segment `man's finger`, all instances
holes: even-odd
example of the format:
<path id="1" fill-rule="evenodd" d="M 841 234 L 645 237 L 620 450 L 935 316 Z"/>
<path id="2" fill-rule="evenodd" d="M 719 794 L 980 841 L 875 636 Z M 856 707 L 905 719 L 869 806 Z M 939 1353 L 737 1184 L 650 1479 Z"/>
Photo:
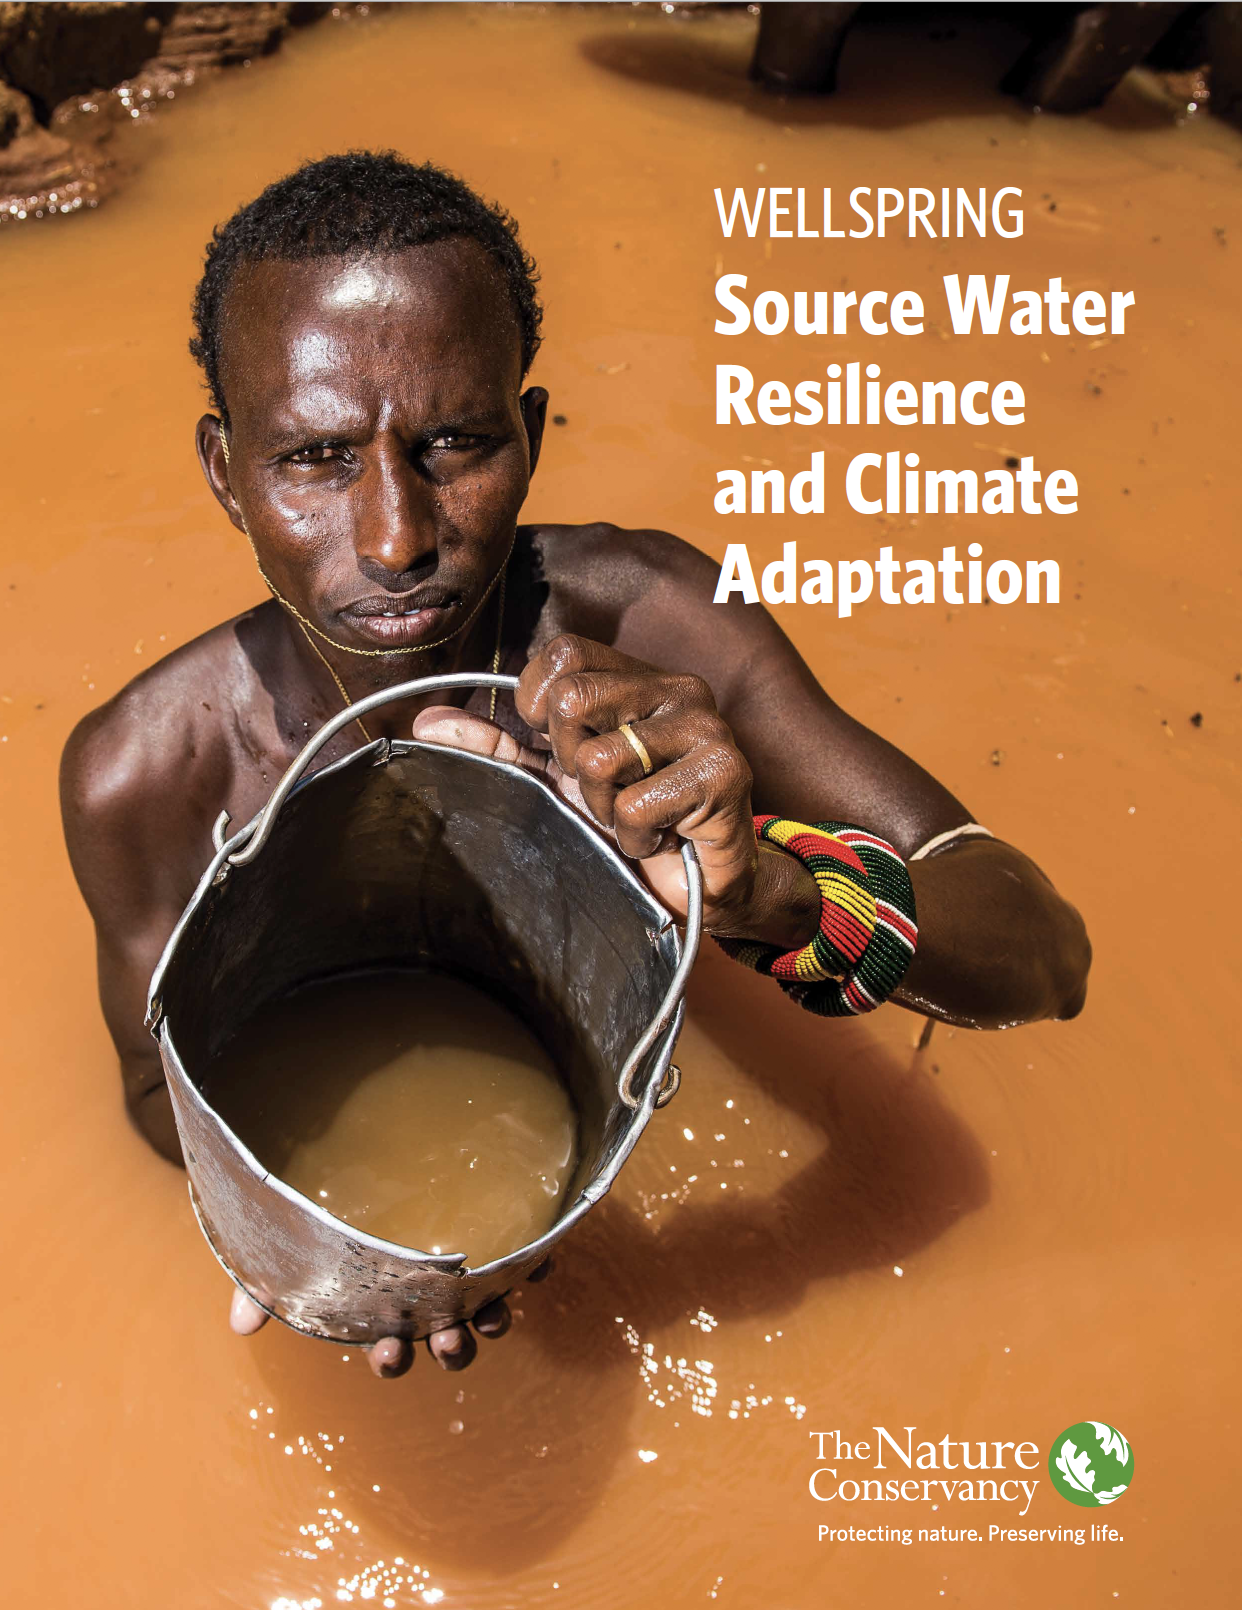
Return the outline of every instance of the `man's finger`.
<path id="1" fill-rule="evenodd" d="M 270 1316 L 242 1288 L 236 1287 L 233 1292 L 230 1310 L 230 1326 L 234 1333 L 244 1336 L 254 1334 L 267 1322 Z"/>
<path id="2" fill-rule="evenodd" d="M 427 1339 L 428 1351 L 445 1370 L 456 1371 L 465 1368 L 472 1362 L 477 1352 L 477 1343 L 467 1325 L 455 1325 L 431 1334 Z"/>
<path id="3" fill-rule="evenodd" d="M 581 745 L 601 733 L 617 729 L 622 721 L 637 722 L 661 712 L 670 701 L 670 679 L 654 673 L 583 672 L 562 675 L 548 690 L 545 699 L 546 714 L 544 727 L 559 765 L 571 775 L 576 775 L 577 753 Z"/>
<path id="4" fill-rule="evenodd" d="M 504 1298 L 498 1298 L 487 1304 L 476 1313 L 472 1322 L 479 1334 L 489 1338 L 496 1338 L 502 1336 L 510 1329 L 512 1321 L 510 1310 Z"/>
<path id="5" fill-rule="evenodd" d="M 519 715 L 535 731 L 546 731 L 548 724 L 547 698 L 549 689 L 561 677 L 581 672 L 612 671 L 630 674 L 650 674 L 653 668 L 610 647 L 573 634 L 562 633 L 545 646 L 523 669 L 514 698 Z"/>
<path id="6" fill-rule="evenodd" d="M 541 775 L 546 774 L 550 756 L 520 744 L 513 736 L 497 725 L 481 717 L 448 706 L 432 706 L 420 712 L 413 723 L 413 735 L 416 740 L 460 749 L 505 763 L 514 764 Z"/>
<path id="7" fill-rule="evenodd" d="M 614 798 L 621 790 L 645 780 L 644 761 L 636 745 L 620 729 L 591 735 L 580 744 L 576 754 L 575 776 L 584 802 L 603 827 L 614 827 Z M 709 744 L 722 745 L 729 737 L 728 730 L 716 714 L 698 710 L 644 720 L 630 719 L 628 723 L 637 743 L 641 744 L 654 774 Z"/>
<path id="8" fill-rule="evenodd" d="M 619 792 L 613 804 L 613 824 L 619 849 L 630 858 L 643 859 L 656 854 L 668 829 L 695 843 L 709 891 L 717 880 L 738 874 L 755 859 L 754 831 L 749 808 L 751 774 L 744 760 L 730 744 L 703 745 L 652 776 Z"/>
<path id="9" fill-rule="evenodd" d="M 394 1337 L 382 1339 L 366 1350 L 369 1365 L 375 1375 L 382 1379 L 394 1379 L 403 1375 L 411 1368 L 414 1358 L 414 1351 L 410 1342 Z"/>
<path id="10" fill-rule="evenodd" d="M 727 731 L 717 712 L 710 688 L 700 677 L 642 671 L 637 673 L 589 672 L 566 674 L 550 687 L 546 699 L 546 729 L 555 757 L 563 769 L 573 776 L 578 770 L 578 749 L 600 734 L 618 730 L 623 723 L 635 724 L 652 718 L 679 717 L 685 726 L 685 739 L 676 752 L 681 753 L 702 732 L 713 730 Z"/>

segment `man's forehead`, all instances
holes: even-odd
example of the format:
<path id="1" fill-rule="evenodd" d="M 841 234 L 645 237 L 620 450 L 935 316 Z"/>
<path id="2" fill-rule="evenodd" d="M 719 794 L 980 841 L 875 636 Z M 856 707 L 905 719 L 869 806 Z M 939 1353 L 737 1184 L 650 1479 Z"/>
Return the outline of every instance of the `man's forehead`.
<path id="1" fill-rule="evenodd" d="M 245 370 L 252 372 L 256 361 L 265 366 L 318 367 L 340 360 L 343 353 L 400 349 L 414 362 L 422 354 L 437 361 L 445 351 L 507 367 L 510 362 L 520 365 L 520 329 L 507 285 L 494 263 L 474 241 L 453 239 L 384 254 L 292 260 L 268 259 L 243 264 L 230 287 L 224 322 L 222 360 L 227 376 L 230 345 L 239 344 L 245 351 Z"/>
<path id="2" fill-rule="evenodd" d="M 323 303 L 330 308 L 375 310 L 404 306 L 410 299 L 411 293 L 424 288 L 426 282 L 412 278 L 403 264 L 390 257 L 371 257 L 353 261 L 345 260 L 331 267 L 330 276 L 322 294 Z"/>

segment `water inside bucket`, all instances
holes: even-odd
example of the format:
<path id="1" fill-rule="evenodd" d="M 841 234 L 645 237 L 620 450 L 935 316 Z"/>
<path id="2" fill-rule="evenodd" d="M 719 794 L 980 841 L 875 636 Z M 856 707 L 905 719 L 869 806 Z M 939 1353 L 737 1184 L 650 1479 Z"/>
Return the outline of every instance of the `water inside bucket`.
<path id="1" fill-rule="evenodd" d="M 204 1092 L 217 1111 L 266 1168 L 335 1216 L 386 1240 L 433 1253 L 466 1252 L 474 1265 L 507 1254 L 544 1234 L 557 1219 L 578 1153 L 575 1109 L 551 1057 L 530 1028 L 489 992 L 443 972 L 388 971 L 323 979 L 264 1004 L 241 1025 L 204 1072 Z"/>

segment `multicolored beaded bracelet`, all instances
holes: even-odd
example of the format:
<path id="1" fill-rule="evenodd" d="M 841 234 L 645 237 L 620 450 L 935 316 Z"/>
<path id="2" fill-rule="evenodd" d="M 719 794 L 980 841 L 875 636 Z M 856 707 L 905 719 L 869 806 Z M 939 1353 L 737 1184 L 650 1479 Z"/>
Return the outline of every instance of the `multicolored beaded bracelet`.
<path id="1" fill-rule="evenodd" d="M 853 824 L 829 821 L 808 825 L 769 815 L 754 817 L 757 837 L 776 844 L 802 861 L 813 874 L 821 896 L 820 926 L 811 942 L 798 951 L 782 952 L 778 947 L 750 940 L 718 938 L 719 945 L 739 962 L 776 979 L 793 999 L 815 1014 L 832 1017 L 864 1014 L 881 1005 L 901 983 L 918 944 L 913 888 L 904 861 L 887 841 Z"/>

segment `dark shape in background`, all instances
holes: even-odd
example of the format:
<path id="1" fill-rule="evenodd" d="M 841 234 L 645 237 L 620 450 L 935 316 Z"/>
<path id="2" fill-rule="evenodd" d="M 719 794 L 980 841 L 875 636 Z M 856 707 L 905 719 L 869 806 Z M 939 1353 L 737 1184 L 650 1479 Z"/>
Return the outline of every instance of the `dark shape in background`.
<path id="1" fill-rule="evenodd" d="M 1133 66 L 1148 64 L 1157 69 L 1199 74 L 1210 86 L 1214 110 L 1236 122 L 1242 109 L 1242 4 L 1157 3 L 1153 0 L 1131 0 L 1115 4 L 983 5 L 969 8 L 975 20 L 998 14 L 1027 34 L 1029 45 L 1002 80 L 1001 89 L 1044 112 L 1076 113 L 1101 105 Z M 907 25 L 913 13 L 934 21 L 938 14 L 966 27 L 971 18 L 946 7 L 803 3 L 763 5 L 751 77 L 775 93 L 831 93 L 837 86 L 838 64 L 850 30 L 860 19 L 873 28 L 882 17 Z"/>
<path id="2" fill-rule="evenodd" d="M 111 149 L 113 132 L 219 68 L 242 64 L 277 50 L 289 29 L 327 17 L 339 22 L 369 13 L 369 5 L 255 2 L 251 4 L 0 2 L 0 224 L 72 213 L 97 206 L 126 176 L 124 161 Z M 792 2 L 759 6 L 757 41 L 748 76 L 776 96 L 829 96 L 837 87 L 841 58 L 853 30 L 901 32 L 928 25 L 931 39 L 951 39 L 1003 21 L 1026 46 L 1001 79 L 1001 89 L 1041 112 L 1079 112 L 1102 104 L 1133 65 L 1147 64 L 1166 75 L 1174 98 L 1195 107 L 1209 99 L 1217 113 L 1242 126 L 1242 4 L 1141 3 L 939 5 Z M 690 54 L 697 44 L 687 23 L 720 5 L 683 5 L 670 12 L 656 5 L 642 8 L 680 32 Z M 621 41 L 598 52 L 606 67 Z M 748 89 L 738 69 L 729 67 L 742 95 Z"/>

